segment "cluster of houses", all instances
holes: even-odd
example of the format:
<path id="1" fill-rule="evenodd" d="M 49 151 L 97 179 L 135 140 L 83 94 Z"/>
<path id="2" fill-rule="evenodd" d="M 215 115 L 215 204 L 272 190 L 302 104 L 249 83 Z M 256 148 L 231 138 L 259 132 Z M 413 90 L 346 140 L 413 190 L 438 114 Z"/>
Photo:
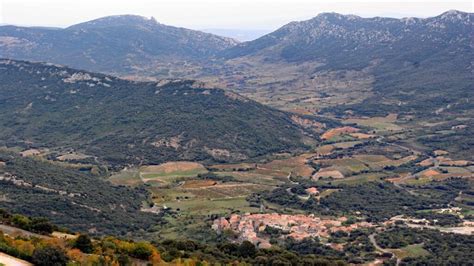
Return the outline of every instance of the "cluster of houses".
<path id="1" fill-rule="evenodd" d="M 289 237 L 298 240 L 302 240 L 306 238 L 321 237 L 328 238 L 330 233 L 340 231 L 349 232 L 362 227 L 370 227 L 374 225 L 366 222 L 353 223 L 349 225 L 344 223 L 348 220 L 345 216 L 334 220 L 328 219 L 322 219 L 313 215 L 290 215 L 274 213 L 266 214 L 248 214 L 241 215 L 233 214 L 228 218 L 223 217 L 214 220 L 212 228 L 219 233 L 229 230 L 233 232 L 237 237 L 237 241 L 241 242 L 246 240 L 251 242 L 260 248 L 267 248 L 271 247 L 269 240 L 270 236 L 265 234 L 265 229 L 269 227 L 280 230 L 282 233 L 280 237 L 285 238 Z"/>

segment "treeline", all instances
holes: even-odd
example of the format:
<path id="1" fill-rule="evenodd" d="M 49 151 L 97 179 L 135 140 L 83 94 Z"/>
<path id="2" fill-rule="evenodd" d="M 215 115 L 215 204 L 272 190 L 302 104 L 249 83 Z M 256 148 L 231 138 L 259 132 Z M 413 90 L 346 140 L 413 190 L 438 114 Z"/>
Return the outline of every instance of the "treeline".
<path id="1" fill-rule="evenodd" d="M 39 218 L 37 217 L 31 218 L 18 214 L 11 215 L 11 214 L 4 210 L 0 208 L 0 224 L 4 224 L 19 228 L 25 230 L 40 234 L 50 234 L 54 231 L 59 229 L 56 225 L 52 224 L 47 218 Z"/>
<path id="2" fill-rule="evenodd" d="M 346 263 L 343 257 L 332 256 L 338 252 L 328 253 L 301 253 L 299 249 L 294 249 L 289 245 L 281 247 L 275 246 L 269 249 L 257 249 L 252 243 L 245 241 L 239 244 L 237 243 L 225 242 L 215 245 L 202 244 L 191 240 L 167 240 L 155 244 L 161 252 L 161 257 L 167 261 L 172 261 L 179 257 L 182 258 L 196 258 L 202 261 L 206 261 L 212 264 L 235 264 L 239 262 L 251 265 L 345 265 Z"/>

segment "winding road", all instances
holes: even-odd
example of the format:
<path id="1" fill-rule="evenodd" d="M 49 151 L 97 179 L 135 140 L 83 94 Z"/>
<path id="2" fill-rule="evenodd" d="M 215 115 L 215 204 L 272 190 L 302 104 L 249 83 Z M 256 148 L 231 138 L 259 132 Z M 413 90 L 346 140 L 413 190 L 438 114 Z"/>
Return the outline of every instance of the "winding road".
<path id="1" fill-rule="evenodd" d="M 379 246 L 376 241 L 375 238 L 376 233 L 372 233 L 374 234 L 369 235 L 369 239 L 372 244 L 373 244 L 376 249 L 377 250 L 383 253 L 388 253 L 392 254 L 393 257 L 397 258 L 397 260 L 396 263 L 397 266 L 400 265 L 401 259 L 398 258 L 396 256 L 391 250 L 385 249 Z"/>

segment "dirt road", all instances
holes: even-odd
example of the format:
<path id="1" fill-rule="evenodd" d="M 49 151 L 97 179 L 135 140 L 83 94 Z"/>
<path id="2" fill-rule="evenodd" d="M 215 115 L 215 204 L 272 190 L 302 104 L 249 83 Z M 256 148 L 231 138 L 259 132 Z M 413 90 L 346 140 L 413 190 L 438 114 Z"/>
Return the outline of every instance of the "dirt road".
<path id="1" fill-rule="evenodd" d="M 3 264 L 7 266 L 32 266 L 34 265 L 26 261 L 19 259 L 16 258 L 1 252 L 0 253 L 0 264 Z"/>
<path id="2" fill-rule="evenodd" d="M 377 250 L 383 253 L 391 253 L 393 257 L 397 258 L 396 257 L 396 255 L 391 251 L 383 248 L 378 245 L 375 239 L 375 233 L 370 235 L 369 234 L 369 239 L 372 244 L 373 244 L 376 249 Z M 398 257 L 397 260 L 396 265 L 398 266 L 400 263 L 401 261 Z"/>
<path id="3" fill-rule="evenodd" d="M 34 237 L 46 239 L 49 239 L 50 237 L 43 235 L 41 235 L 24 230 L 15 227 L 7 226 L 9 225 L 0 224 L 0 231 L 1 231 L 6 234 L 11 235 L 18 235 L 26 237 Z"/>

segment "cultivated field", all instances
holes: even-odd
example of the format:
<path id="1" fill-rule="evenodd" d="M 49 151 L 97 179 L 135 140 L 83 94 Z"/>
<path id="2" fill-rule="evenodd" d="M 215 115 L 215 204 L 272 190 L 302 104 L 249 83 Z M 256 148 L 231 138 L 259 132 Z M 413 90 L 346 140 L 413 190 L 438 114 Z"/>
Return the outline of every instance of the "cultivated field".
<path id="1" fill-rule="evenodd" d="M 371 128 L 376 129 L 374 130 L 378 132 L 393 131 L 399 131 L 404 129 L 401 126 L 396 124 L 397 120 L 397 115 L 395 114 L 390 114 L 385 117 L 358 118 L 352 118 L 344 120 L 343 122 L 349 124 L 357 124 L 357 125 Z"/>

